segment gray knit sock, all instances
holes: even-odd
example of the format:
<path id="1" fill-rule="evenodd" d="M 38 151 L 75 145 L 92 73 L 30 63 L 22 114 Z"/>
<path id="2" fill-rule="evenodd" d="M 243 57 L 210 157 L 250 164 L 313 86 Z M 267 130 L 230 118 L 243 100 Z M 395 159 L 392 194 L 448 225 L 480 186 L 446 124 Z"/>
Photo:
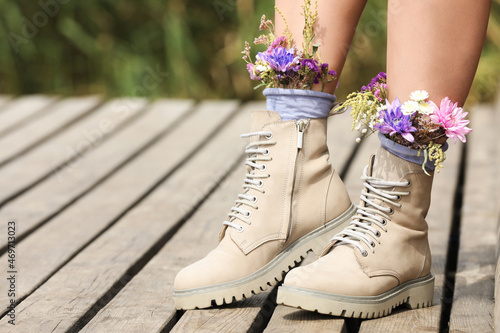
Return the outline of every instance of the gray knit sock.
<path id="1" fill-rule="evenodd" d="M 274 111 L 278 112 L 283 120 L 293 120 L 313 118 L 324 118 L 328 116 L 328 114 L 336 100 L 335 96 L 327 93 L 308 90 L 273 88 L 267 88 L 263 91 L 263 95 L 266 96 L 266 109 L 270 111 Z"/>

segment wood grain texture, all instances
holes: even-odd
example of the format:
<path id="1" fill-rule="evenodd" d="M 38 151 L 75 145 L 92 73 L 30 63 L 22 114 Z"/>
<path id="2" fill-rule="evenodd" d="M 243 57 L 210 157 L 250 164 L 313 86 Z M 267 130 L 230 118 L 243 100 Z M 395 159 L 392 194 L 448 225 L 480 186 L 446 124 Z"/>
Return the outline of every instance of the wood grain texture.
<path id="1" fill-rule="evenodd" d="M 468 136 L 467 162 L 462 215 L 459 252 L 453 304 L 450 321 L 450 332 L 493 332 L 494 292 L 496 259 L 495 252 L 498 243 L 497 232 L 499 216 L 499 180 L 498 171 L 500 166 L 496 162 L 499 153 L 497 136 L 498 132 L 494 127 L 489 125 L 498 110 L 492 106 L 484 105 L 472 111 L 471 124 L 475 130 Z"/>
<path id="2" fill-rule="evenodd" d="M 101 101 L 98 97 L 83 97 L 79 98 L 70 98 L 58 101 L 46 107 L 40 116 L 23 126 L 0 137 L 0 166 L 8 160 L 32 147 L 52 134 L 56 134 L 66 127 L 73 121 L 91 110 Z"/>
<path id="3" fill-rule="evenodd" d="M 408 310 L 402 307 L 395 310 L 390 316 L 377 319 L 363 321 L 359 333 L 365 333 L 412 332 L 436 332 L 439 330 L 441 306 L 441 297 L 444 284 L 446 283 L 444 274 L 448 242 L 452 216 L 454 190 L 456 187 L 461 155 L 461 146 L 451 144 L 449 149 L 446 154 L 447 159 L 441 172 L 435 174 L 433 183 L 431 207 L 426 219 L 429 225 L 429 240 L 432 256 L 432 265 L 431 272 L 435 277 L 434 300 L 434 305 L 428 308 L 413 310 Z"/>
<path id="4" fill-rule="evenodd" d="M 174 277 L 180 269 L 201 258 L 218 244 L 218 233 L 229 209 L 234 203 L 236 195 L 241 189 L 245 171 L 242 164 L 217 190 L 178 231 L 168 242 L 107 306 L 98 313 L 81 332 L 135 332 L 140 331 L 155 332 L 160 330 L 176 316 L 172 295 Z M 164 224 L 169 225 L 186 213 L 187 209 L 206 195 L 209 188 L 215 185 L 215 181 L 226 172 L 228 167 L 242 156 L 247 141 L 238 137 L 242 133 L 249 131 L 249 116 L 248 109 L 242 109 L 239 114 L 224 130 L 219 140 L 205 150 L 211 149 L 212 157 L 204 151 L 210 169 L 203 170 L 198 165 L 196 173 L 204 181 L 197 181 L 194 186 L 188 187 L 183 183 L 179 198 L 166 200 L 185 177 L 192 173 L 195 166 L 178 170 L 184 175 L 173 183 L 158 189 L 138 210 L 143 211 L 149 207 L 160 207 L 155 210 L 148 209 L 146 215 L 147 220 L 159 221 L 164 220 Z M 225 152 L 221 151 L 214 156 L 212 151 L 220 151 L 220 142 L 224 142 Z M 216 170 L 212 167 L 214 163 L 219 163 L 225 161 L 225 165 Z M 255 306 L 245 311 L 247 315 L 258 312 Z M 133 307 L 137 303 L 141 304 L 141 308 Z M 141 317 L 147 317 L 148 321 L 144 322 Z M 132 218 L 141 218 L 139 214 Z"/>
<path id="5" fill-rule="evenodd" d="M 190 332 L 210 333 L 214 332 L 237 333 L 258 332 L 262 331 L 253 327 L 262 327 L 266 320 L 261 313 L 262 309 L 266 309 L 271 312 L 274 307 L 274 302 L 268 299 L 269 292 L 264 292 L 250 298 L 225 306 L 202 310 L 191 310 L 186 312 L 172 329 L 171 333 Z"/>
<path id="6" fill-rule="evenodd" d="M 229 158 L 233 155 L 226 138 L 221 132 L 208 142 L 207 148 L 194 155 L 194 149 L 207 140 L 207 136 L 226 120 L 236 106 L 234 102 L 207 102 L 202 104 L 196 112 L 182 123 L 172 132 L 152 147 L 140 159 L 135 160 L 83 199 L 73 208 L 66 211 L 19 245 L 26 247 L 18 253 L 30 253 L 30 258 L 18 259 L 26 265 L 23 271 L 23 283 L 32 283 L 50 271 L 43 266 L 54 267 L 60 260 L 65 260 L 72 251 L 100 231 L 111 220 L 147 189 L 174 170 L 180 161 L 187 159 L 185 164 L 177 170 L 139 206 L 131 210 L 62 268 L 18 306 L 19 324 L 15 327 L 26 332 L 37 331 L 63 332 L 68 329 L 112 288 L 121 282 L 131 266 L 183 217 L 186 211 L 197 203 L 189 190 L 195 188 L 202 189 L 223 171 Z M 44 265 L 34 262 L 35 256 L 52 261 Z M 214 158 L 214 151 L 219 151 L 218 158 Z M 61 240 L 63 234 L 67 241 Z"/>
<path id="7" fill-rule="evenodd" d="M 329 333 L 347 333 L 344 320 L 337 317 L 330 316 L 289 307 L 280 305 L 275 308 L 272 319 L 264 331 L 266 333 L 279 333 L 283 332 L 298 333 L 308 332 Z"/>
<path id="8" fill-rule="evenodd" d="M 23 124 L 28 123 L 35 118 L 33 117 L 46 107 L 57 100 L 56 96 L 34 95 L 28 95 L 9 101 L 6 105 L 2 106 L 2 110 L 0 113 L 0 136 L 1 136 L 17 128 Z"/>
<path id="9" fill-rule="evenodd" d="M 108 102 L 90 115 L 71 127 L 64 130 L 37 148 L 7 164 L 0 169 L 0 183 L 2 187 L 0 194 L 0 204 L 12 195 L 23 189 L 58 168 L 61 164 L 72 160 L 77 163 L 79 158 L 99 145 L 119 129 L 125 123 L 134 116 L 143 111 L 147 101 L 140 99 L 121 99 Z"/>
<path id="10" fill-rule="evenodd" d="M 140 153 L 144 145 L 167 129 L 193 106 L 193 101 L 180 101 L 158 100 L 150 106 L 146 113 L 138 118 L 133 124 L 93 149 L 91 153 L 82 155 L 80 159 L 59 170 L 56 174 L 23 195 L 6 204 L 0 211 L 0 220 L 16 219 L 21 229 L 16 235 L 21 236 L 27 231 L 57 214 L 74 200 L 108 176 L 119 166 Z M 6 246 L 7 238 L 0 238 L 0 247 Z M 70 110 L 65 110 L 70 114 Z"/>
<path id="11" fill-rule="evenodd" d="M 4 189 L 11 192 L 34 181 L 46 172 L 69 158 L 66 147 L 76 150 L 78 145 L 97 129 L 102 119 L 109 117 L 115 128 L 101 137 L 72 164 L 0 208 L 0 220 L 18 219 L 19 234 L 62 209 L 60 213 L 18 244 L 18 262 L 20 266 L 18 296 L 29 295 L 17 308 L 17 326 L 6 325 L 7 317 L 0 320 L 0 332 L 65 332 L 85 314 L 92 318 L 81 332 L 158 332 L 171 329 L 176 332 L 261 332 L 271 312 L 272 318 L 263 332 L 347 332 L 344 319 L 282 306 L 275 307 L 273 294 L 268 291 L 234 304 L 210 309 L 186 311 L 179 319 L 171 297 L 174 277 L 180 269 L 202 257 L 216 245 L 220 226 L 242 185 L 245 169 L 240 166 L 219 184 L 243 152 L 246 140 L 236 137 L 249 129 L 249 110 L 263 108 L 262 103 L 249 103 L 208 141 L 209 132 L 226 121 L 237 104 L 233 102 L 204 102 L 188 117 L 189 101 L 157 101 L 144 110 L 145 101 L 125 99 L 108 103 L 70 126 L 63 126 L 75 116 L 62 111 L 73 99 L 58 101 L 51 97 L 33 96 L 3 102 L 0 95 L 0 146 L 15 152 L 53 132 L 57 134 L 0 169 L 0 203 L 5 197 Z M 494 323 L 500 328 L 500 306 L 493 303 L 495 264 L 498 259 L 500 211 L 499 175 L 500 160 L 494 124 L 500 122 L 499 107 L 483 106 L 472 112 L 472 126 L 475 130 L 469 137 L 467 166 L 458 269 L 455 288 L 453 303 L 450 332 L 492 332 Z M 432 271 L 436 278 L 434 306 L 417 310 L 397 309 L 389 317 L 362 321 L 359 332 L 438 332 L 442 290 L 446 285 L 444 270 L 452 212 L 453 191 L 456 185 L 461 144 L 450 145 L 444 169 L 434 179 L 431 208 L 427 217 L 433 262 Z M 351 118 L 347 113 L 329 119 L 328 138 L 332 163 L 340 173 L 355 146 L 356 133 L 349 131 Z M 360 177 L 369 157 L 380 146 L 375 135 L 362 144 L 349 169 L 345 182 L 352 200 L 357 204 L 362 186 Z M 167 134 L 136 156 L 142 145 L 182 117 Z M 127 209 L 168 173 L 168 178 L 135 207 Z M 4 283 L 0 283 L 0 306 L 4 309 L 7 301 Z M 500 295 L 500 269 L 497 265 L 495 294 Z M 155 244 L 165 244 L 154 256 L 148 253 Z M 2 128 L 2 117 L 14 126 Z M 83 196 L 67 207 L 64 206 L 85 191 Z M 16 143 L 10 148 L 8 138 L 16 138 Z M 28 105 L 39 105 L 39 109 L 24 109 Z M 177 231 L 177 224 L 185 219 L 185 223 Z M 5 237 L 0 237 L 0 247 L 5 244 Z M 5 222 L 0 231 L 6 234 Z M 5 255 L 0 257 L 0 262 L 6 262 Z M 125 164 L 108 176 L 121 163 Z M 10 155 L 0 151 L 0 157 Z"/>

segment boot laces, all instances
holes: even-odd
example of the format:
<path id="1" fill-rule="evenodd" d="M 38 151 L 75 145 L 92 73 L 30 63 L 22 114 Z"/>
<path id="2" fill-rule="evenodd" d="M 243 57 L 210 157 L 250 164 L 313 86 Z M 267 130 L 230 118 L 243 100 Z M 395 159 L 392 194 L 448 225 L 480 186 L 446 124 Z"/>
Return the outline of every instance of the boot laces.
<path id="1" fill-rule="evenodd" d="M 258 209 L 257 202 L 258 198 L 254 195 L 249 195 L 248 192 L 252 189 L 263 194 L 266 192 L 262 188 L 264 183 L 263 179 L 269 178 L 270 174 L 256 174 L 256 170 L 263 171 L 267 168 L 264 162 L 273 160 L 268 156 L 270 152 L 266 146 L 274 145 L 277 142 L 271 139 L 274 135 L 269 131 L 259 131 L 257 132 L 246 133 L 241 135 L 242 138 L 248 138 L 256 136 L 265 138 L 265 140 L 260 140 L 249 143 L 244 150 L 247 155 L 245 163 L 247 167 L 247 173 L 244 180 L 243 191 L 239 194 L 234 206 L 230 210 L 228 216 L 228 220 L 224 221 L 223 224 L 234 228 L 239 232 L 243 231 L 244 227 L 236 222 L 238 220 L 248 225 L 252 224 L 249 220 L 251 213 L 246 207 L 250 207 L 254 209 Z"/>
<path id="2" fill-rule="evenodd" d="M 376 226 L 387 233 L 386 223 L 391 220 L 390 216 L 393 212 L 393 208 L 380 205 L 380 201 L 389 205 L 399 208 L 403 206 L 397 202 L 403 196 L 409 195 L 410 191 L 393 191 L 394 187 L 406 187 L 410 185 L 410 181 L 387 181 L 366 175 L 369 167 L 365 167 L 362 178 L 364 189 L 360 197 L 363 202 L 363 204 L 357 206 L 357 213 L 352 218 L 350 225 L 331 239 L 333 243 L 333 247 L 341 245 L 352 245 L 359 249 L 363 256 L 369 255 L 363 244 L 374 254 L 375 241 L 379 244 L 380 231 L 373 227 Z"/>

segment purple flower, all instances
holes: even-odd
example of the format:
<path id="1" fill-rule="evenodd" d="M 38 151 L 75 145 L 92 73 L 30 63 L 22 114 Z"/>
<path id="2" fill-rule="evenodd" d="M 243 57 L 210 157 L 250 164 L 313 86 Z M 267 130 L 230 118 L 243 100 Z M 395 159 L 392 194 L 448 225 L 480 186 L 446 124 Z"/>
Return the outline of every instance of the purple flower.
<path id="1" fill-rule="evenodd" d="M 404 115 L 401 109 L 401 104 L 397 97 L 391 105 L 388 100 L 386 100 L 387 110 L 380 111 L 380 117 L 383 121 L 382 123 L 378 123 L 373 126 L 384 134 L 388 134 L 391 136 L 397 133 L 401 134 L 403 138 L 410 142 L 414 142 L 414 136 L 410 133 L 418 130 L 412 125 L 411 119 L 411 115 Z"/>
<path id="2" fill-rule="evenodd" d="M 306 67 L 312 70 L 313 72 L 318 73 L 320 72 L 320 69 L 318 65 L 318 61 L 313 59 L 301 59 L 301 61 L 300 62 L 302 67 Z"/>
<path id="3" fill-rule="evenodd" d="M 385 72 L 381 72 L 378 74 L 373 78 L 371 80 L 370 84 L 369 84 L 366 86 L 362 86 L 361 91 L 362 92 L 367 91 L 371 91 L 378 85 L 383 86 L 387 86 L 385 85 L 386 79 L 387 77 Z"/>
<path id="4" fill-rule="evenodd" d="M 314 59 L 301 59 L 300 63 L 301 67 L 308 68 L 314 73 L 313 80 L 314 85 L 319 83 L 322 76 L 322 73 L 328 69 L 328 64 L 324 63 L 320 65 L 319 61 L 318 61 Z"/>
<path id="5" fill-rule="evenodd" d="M 294 57 L 294 49 L 287 49 L 284 47 L 279 46 L 279 47 L 269 50 L 265 52 L 259 52 L 257 56 L 258 59 L 268 63 L 271 69 L 275 70 L 277 72 L 286 72 L 291 70 L 296 71 L 298 68 L 298 57 Z"/>

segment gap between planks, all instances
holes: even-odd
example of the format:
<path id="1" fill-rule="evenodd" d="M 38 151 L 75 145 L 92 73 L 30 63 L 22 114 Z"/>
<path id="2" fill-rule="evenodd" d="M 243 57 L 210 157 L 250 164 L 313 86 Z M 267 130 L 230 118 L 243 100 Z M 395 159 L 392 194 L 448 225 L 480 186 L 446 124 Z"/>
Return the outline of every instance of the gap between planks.
<path id="1" fill-rule="evenodd" d="M 468 137 L 467 162 L 463 205 L 461 210 L 462 218 L 454 296 L 450 320 L 450 332 L 493 332 L 495 272 L 496 261 L 495 252 L 498 240 L 496 233 L 499 219 L 499 182 L 498 171 L 500 166 L 498 162 L 499 154 L 496 136 L 496 130 L 490 123 L 499 109 L 491 105 L 482 105 L 475 108 L 471 113 L 471 125 L 475 129 Z"/>
<path id="2" fill-rule="evenodd" d="M 101 102 L 99 98 L 93 96 L 89 97 L 71 98 L 60 100 L 47 106 L 39 116 L 29 122 L 24 126 L 16 128 L 7 134 L 0 137 L 0 167 L 6 164 L 40 145 L 44 142 L 57 135 L 66 128 L 77 122 L 95 110 Z"/>
<path id="3" fill-rule="evenodd" d="M 7 203 L 0 211 L 0 219 L 10 219 L 14 218 L 19 221 L 22 228 L 17 234 L 17 242 L 19 242 L 42 225 L 62 212 L 119 170 L 136 158 L 169 132 L 179 125 L 193 105 L 193 101 L 178 101 L 160 100 L 155 102 L 132 124 L 102 144 L 94 148 L 91 154 L 85 154 L 77 162 L 60 169 L 57 173 L 23 195 Z M 0 238 L 0 248 L 5 249 L 5 240 Z M 46 193 L 52 193 L 48 198 Z M 43 201 L 43 208 L 39 205 Z"/>
<path id="4" fill-rule="evenodd" d="M 0 137 L 1 137 L 35 120 L 46 112 L 58 98 L 54 96 L 38 95 L 27 95 L 9 101 L 0 107 Z"/>
<path id="5" fill-rule="evenodd" d="M 52 329 L 57 325 L 58 330 L 68 329 L 80 319 L 120 278 L 151 244 L 151 238 L 159 237 L 169 230 L 163 219 L 168 213 L 155 222 L 155 228 L 150 228 L 153 223 L 150 220 L 139 237 L 137 223 L 143 221 L 144 211 L 129 208 L 119 223 L 110 228 L 75 257 L 18 306 L 19 316 L 25 318 L 20 324 L 27 329 L 36 323 L 47 329 Z M 225 121 L 234 108 L 234 103 L 224 103 L 204 103 L 191 121 L 178 127 L 175 132 L 168 136 L 136 162 L 135 168 L 131 166 L 123 170 L 102 185 L 95 192 L 102 188 L 99 195 L 93 192 L 89 198 L 93 199 L 83 206 L 91 208 L 101 214 L 107 210 L 107 217 L 103 221 L 107 221 L 120 211 L 110 214 L 117 202 L 109 195 L 119 189 L 126 188 L 130 193 L 132 189 L 141 193 L 137 186 L 149 187 L 152 179 L 170 164 L 172 169 L 166 175 L 176 171 L 163 187 L 175 184 L 174 188 L 186 186 L 203 174 L 191 171 L 190 179 L 177 180 L 176 174 L 181 172 L 189 165 L 203 168 L 208 163 L 199 161 L 200 149 L 207 144 L 211 147 L 210 154 L 205 154 L 205 159 L 213 159 L 212 153 L 215 149 L 213 141 L 204 139 L 208 135 L 217 135 Z M 50 223 L 23 242 L 38 237 L 50 242 L 51 234 L 61 227 Z M 82 231 L 89 230 L 89 226 L 79 227 L 75 224 L 68 228 L 73 232 L 65 246 L 76 240 Z M 81 218 L 92 220 L 92 211 L 79 211 Z M 30 246 L 24 245 L 33 252 L 37 251 L 35 244 L 43 248 L 39 241 Z M 130 221 L 134 211 L 140 211 L 139 220 Z M 42 315 L 47 312 L 61 314 L 53 318 Z M 56 299 L 47 299 L 46 294 L 58 294 Z M 181 208 L 178 202 L 169 211 Z M 104 207 L 100 208 L 95 205 L 103 200 Z M 190 204 L 194 197 L 184 197 Z M 103 263 L 99 265 L 97 257 L 102 257 Z M 217 148 L 224 144 L 218 139 Z M 98 281 L 98 286 L 92 285 L 93 281 Z M 79 272 L 82 266 L 89 268 Z M 35 267 L 34 272 L 44 267 Z M 195 128 L 197 135 L 192 135 Z M 128 241 L 123 240 L 127 234 Z M 157 193 L 160 189 L 156 189 L 153 193 Z M 64 220 L 66 225 L 70 220 Z M 226 160 L 219 160 L 221 164 Z M 185 167 L 178 168 L 186 163 Z M 135 249 L 134 244 L 140 248 Z"/>
<path id="6" fill-rule="evenodd" d="M 66 166 L 78 162 L 80 158 L 124 128 L 140 114 L 144 111 L 147 102 L 142 99 L 120 99 L 108 102 L 84 119 L 46 142 L 41 146 L 21 156 L 2 168 L 0 174 L 0 181 L 2 188 L 0 195 L 0 207 L 34 187 Z"/>

